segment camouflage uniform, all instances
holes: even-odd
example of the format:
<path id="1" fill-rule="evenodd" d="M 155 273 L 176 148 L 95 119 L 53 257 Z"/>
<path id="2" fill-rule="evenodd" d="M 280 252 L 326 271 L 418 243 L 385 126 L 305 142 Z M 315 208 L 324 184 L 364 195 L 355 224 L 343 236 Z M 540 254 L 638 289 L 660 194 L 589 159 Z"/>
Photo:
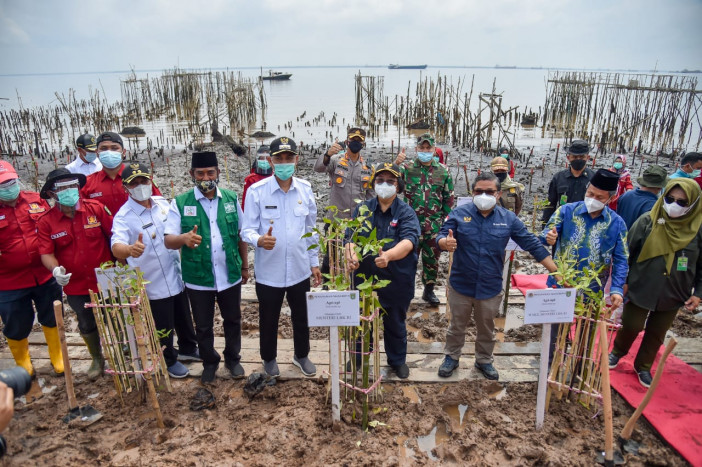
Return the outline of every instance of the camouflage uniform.
<path id="1" fill-rule="evenodd" d="M 521 184 L 514 181 L 508 176 L 501 184 L 501 196 L 500 201 L 503 207 L 513 212 L 518 215 L 521 210 L 523 203 L 524 185 Z"/>
<path id="2" fill-rule="evenodd" d="M 440 251 L 435 241 L 436 236 L 445 218 L 452 209 L 454 202 L 454 184 L 447 167 L 433 160 L 429 166 L 425 166 L 416 158 L 411 164 L 402 167 L 402 176 L 406 183 L 405 190 L 405 200 L 414 210 L 419 220 L 421 231 L 418 248 L 421 252 L 422 264 L 422 283 L 426 285 L 432 285 L 436 283 Z"/>

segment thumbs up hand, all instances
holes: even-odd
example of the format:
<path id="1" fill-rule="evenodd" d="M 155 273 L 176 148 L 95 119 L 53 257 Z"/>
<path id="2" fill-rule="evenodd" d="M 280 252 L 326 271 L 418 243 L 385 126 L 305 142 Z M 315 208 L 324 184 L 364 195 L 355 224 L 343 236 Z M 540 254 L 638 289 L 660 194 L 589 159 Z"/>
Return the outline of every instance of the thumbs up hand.
<path id="1" fill-rule="evenodd" d="M 555 226 L 546 234 L 546 240 L 548 244 L 552 246 L 555 245 L 558 238 L 558 233 Z"/>
<path id="2" fill-rule="evenodd" d="M 445 239 L 445 249 L 450 252 L 456 251 L 457 247 L 457 241 L 453 234 L 453 230 L 449 228 L 449 232 L 448 235 Z"/>
<path id="3" fill-rule="evenodd" d="M 190 248 L 197 248 L 202 241 L 202 237 L 196 233 L 198 228 L 196 224 L 192 231 L 185 233 L 185 245 Z"/>
<path id="4" fill-rule="evenodd" d="M 330 157 L 335 155 L 339 153 L 342 149 L 341 145 L 338 142 L 338 138 L 336 138 L 335 141 L 327 152 L 327 155 Z"/>
<path id="5" fill-rule="evenodd" d="M 395 165 L 400 165 L 405 161 L 406 157 L 406 147 L 403 147 L 395 160 Z"/>
<path id="6" fill-rule="evenodd" d="M 137 258 L 141 256 L 145 250 L 145 246 L 143 242 L 143 235 L 144 234 L 140 233 L 136 242 L 129 246 L 129 253 L 131 257 Z"/>
<path id="7" fill-rule="evenodd" d="M 381 246 L 378 255 L 375 259 L 375 263 L 378 268 L 386 268 L 388 265 L 390 261 L 387 252 L 383 251 Z"/>
<path id="8" fill-rule="evenodd" d="M 260 237 L 257 242 L 258 246 L 263 248 L 266 250 L 270 250 L 274 249 L 276 242 L 276 237 L 272 236 L 273 226 L 270 227 L 266 234 Z"/>

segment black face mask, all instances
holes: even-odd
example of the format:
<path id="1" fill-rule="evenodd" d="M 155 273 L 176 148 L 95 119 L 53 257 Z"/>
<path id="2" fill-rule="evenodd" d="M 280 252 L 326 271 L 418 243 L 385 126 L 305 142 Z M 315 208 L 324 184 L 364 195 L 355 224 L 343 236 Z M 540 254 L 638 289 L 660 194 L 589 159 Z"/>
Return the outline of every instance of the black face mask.
<path id="1" fill-rule="evenodd" d="M 506 179 L 508 174 L 506 172 L 502 172 L 500 173 L 496 173 L 494 174 L 498 179 L 501 182 L 499 183 L 503 183 Z"/>
<path id="2" fill-rule="evenodd" d="M 355 154 L 360 152 L 363 147 L 363 143 L 359 141 L 353 141 L 353 140 L 348 143 L 348 148 L 351 152 Z"/>
<path id="3" fill-rule="evenodd" d="M 578 171 L 582 170 L 585 166 L 587 161 L 583 159 L 576 159 L 571 162 L 570 161 L 570 165 L 574 170 Z"/>

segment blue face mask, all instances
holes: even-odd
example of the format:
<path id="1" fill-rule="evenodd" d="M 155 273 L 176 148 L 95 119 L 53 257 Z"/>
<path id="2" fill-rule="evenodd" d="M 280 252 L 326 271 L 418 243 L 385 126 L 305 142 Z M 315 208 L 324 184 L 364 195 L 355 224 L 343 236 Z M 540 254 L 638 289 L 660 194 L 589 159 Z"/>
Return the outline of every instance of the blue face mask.
<path id="1" fill-rule="evenodd" d="M 701 168 L 696 170 L 692 170 L 694 171 L 690 174 L 691 178 L 696 178 L 700 176 L 702 172 Z"/>
<path id="2" fill-rule="evenodd" d="M 433 159 L 435 162 L 439 163 L 440 160 L 438 156 L 434 156 Z"/>
<path id="3" fill-rule="evenodd" d="M 94 162 L 97 157 L 97 154 L 94 152 L 86 152 L 86 153 L 84 156 L 85 160 L 89 163 L 90 163 Z"/>
<path id="4" fill-rule="evenodd" d="M 122 153 L 117 151 L 107 150 L 99 153 L 99 159 L 103 166 L 109 169 L 113 169 L 119 167 L 122 162 Z"/>
<path id="5" fill-rule="evenodd" d="M 420 162 L 425 163 L 431 162 L 433 158 L 433 152 L 418 152 L 417 154 L 420 161 Z"/>
<path id="6" fill-rule="evenodd" d="M 57 193 L 58 203 L 64 206 L 71 207 L 75 206 L 79 199 L 79 192 L 78 188 L 68 188 Z"/>
<path id="7" fill-rule="evenodd" d="M 285 181 L 291 178 L 295 171 L 295 163 L 284 163 L 280 164 L 276 164 L 274 167 L 275 176 L 281 180 Z"/>
<path id="8" fill-rule="evenodd" d="M 0 200 L 5 201 L 14 201 L 18 197 L 20 190 L 19 184 L 16 179 L 11 185 L 6 187 L 0 188 Z"/>
<path id="9" fill-rule="evenodd" d="M 257 163 L 257 167 L 262 170 L 265 171 L 270 169 L 271 168 L 270 163 L 266 160 L 258 160 Z"/>
<path id="10" fill-rule="evenodd" d="M 613 165 L 614 168 L 618 170 L 622 169 L 623 167 L 623 163 L 619 162 L 615 162 Z"/>

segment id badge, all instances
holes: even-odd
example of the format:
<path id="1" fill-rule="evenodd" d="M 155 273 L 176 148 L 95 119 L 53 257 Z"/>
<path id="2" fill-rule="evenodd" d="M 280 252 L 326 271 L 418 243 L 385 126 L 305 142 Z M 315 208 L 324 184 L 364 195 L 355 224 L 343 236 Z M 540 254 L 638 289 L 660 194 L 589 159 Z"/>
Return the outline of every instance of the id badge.
<path id="1" fill-rule="evenodd" d="M 559 203 L 561 206 L 567 204 L 568 197 L 567 194 L 562 194 L 560 197 L 560 201 Z"/>
<path id="2" fill-rule="evenodd" d="M 684 256 L 684 253 L 678 258 L 677 263 L 677 271 L 681 271 L 683 272 L 687 271 L 688 262 L 688 258 Z"/>

